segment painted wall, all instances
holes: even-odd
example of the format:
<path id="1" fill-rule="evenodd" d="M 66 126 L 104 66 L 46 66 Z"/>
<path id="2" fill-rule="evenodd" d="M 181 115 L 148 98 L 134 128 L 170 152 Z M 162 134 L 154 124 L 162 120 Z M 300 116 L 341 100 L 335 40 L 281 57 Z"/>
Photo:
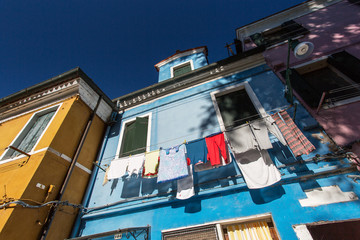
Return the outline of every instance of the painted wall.
<path id="1" fill-rule="evenodd" d="M 88 213 L 83 216 L 80 234 L 82 236 L 124 228 L 151 225 L 151 239 L 161 239 L 161 230 L 203 224 L 208 222 L 253 215 L 271 212 L 280 233 L 282 239 L 297 239 L 291 225 L 322 220 L 348 219 L 357 217 L 353 210 L 358 208 L 359 201 L 341 204 L 336 204 L 336 213 L 331 214 L 334 204 L 315 208 L 302 208 L 297 200 L 305 197 L 305 190 L 338 184 L 343 191 L 354 191 L 359 194 L 358 186 L 344 175 L 333 177 L 323 176 L 317 180 L 299 181 L 300 176 L 314 177 L 315 174 L 348 167 L 347 160 L 303 164 L 299 162 L 288 167 L 283 164 L 296 162 L 288 148 L 283 146 L 272 136 L 273 148 L 269 152 L 282 174 L 281 184 L 259 190 L 248 190 L 238 168 L 234 162 L 226 166 L 193 174 L 196 196 L 188 200 L 180 201 L 175 199 L 176 182 L 157 184 L 156 179 L 128 178 L 115 179 L 104 184 L 105 172 L 99 171 L 90 197 Z M 210 96 L 211 92 L 241 83 L 248 82 L 267 113 L 275 112 L 289 106 L 283 97 L 283 85 L 277 77 L 265 64 L 233 75 L 218 79 L 184 90 L 125 111 L 110 131 L 105 147 L 101 164 L 105 169 L 115 157 L 121 130 L 122 122 L 152 112 L 151 126 L 150 151 L 161 147 L 166 148 L 209 135 L 221 131 Z M 297 111 L 296 123 L 306 136 L 315 145 L 316 150 L 308 155 L 304 155 L 296 160 L 307 160 L 318 154 L 325 154 L 330 151 L 328 143 L 322 142 L 323 132 L 317 128 L 305 132 L 302 127 L 317 123 L 300 104 Z M 289 213 L 289 208 L 294 209 L 294 214 Z"/>
<path id="2" fill-rule="evenodd" d="M 291 53 L 290 62 L 290 68 L 321 57 L 345 50 L 354 56 L 360 59 L 360 6 L 347 1 L 343 1 L 331 6 L 293 20 L 308 29 L 310 33 L 298 40 L 301 41 L 310 41 L 316 46 L 310 58 L 303 60 L 298 60 Z M 317 115 L 314 109 L 307 108 L 313 116 L 324 128 L 329 135 L 334 139 L 336 143 L 343 146 L 360 139 L 360 122 L 357 120 L 360 116 L 359 110 L 360 102 L 353 103 L 331 108 L 326 110 L 321 110 Z M 268 64 L 278 73 L 285 69 L 287 53 L 287 43 L 270 49 L 263 53 Z"/>
<path id="3" fill-rule="evenodd" d="M 74 96 L 63 101 L 49 126 L 34 149 L 35 153 L 31 153 L 31 158 L 24 157 L 0 165 L 0 180 L 1 186 L 0 195 L 4 202 L 5 189 L 6 185 L 6 197 L 16 199 L 29 199 L 41 203 L 48 202 L 56 199 L 69 167 L 74 154 L 91 112 L 88 106 L 81 100 Z M 0 239 L 22 239 L 25 235 L 27 239 L 38 239 L 49 210 L 49 206 L 38 209 L 32 209 L 16 206 L 0 210 Z M 63 197 L 63 201 L 67 200 L 71 203 L 80 204 L 82 199 L 98 149 L 103 136 L 105 125 L 103 121 L 96 117 L 86 140 L 78 161 L 81 165 L 89 169 L 88 173 L 76 166 Z M 71 207 L 62 207 L 56 215 L 47 239 L 63 239 L 68 236 L 78 210 Z M 4 151 L 4 147 L 9 145 L 28 120 L 37 110 L 2 123 L 0 127 L 1 135 L 5 137 L 0 140 L 1 151 Z M 55 185 L 54 190 L 47 195 L 50 185 Z M 37 187 L 38 183 L 44 185 L 44 189 Z M 31 205 L 35 202 L 26 201 Z"/>
<path id="4" fill-rule="evenodd" d="M 181 63 L 192 60 L 193 62 L 194 70 L 202 67 L 208 65 L 208 63 L 205 54 L 202 52 L 194 54 L 178 58 L 170 62 L 159 68 L 159 78 L 158 82 L 160 82 L 171 78 L 171 67 L 175 66 Z"/>

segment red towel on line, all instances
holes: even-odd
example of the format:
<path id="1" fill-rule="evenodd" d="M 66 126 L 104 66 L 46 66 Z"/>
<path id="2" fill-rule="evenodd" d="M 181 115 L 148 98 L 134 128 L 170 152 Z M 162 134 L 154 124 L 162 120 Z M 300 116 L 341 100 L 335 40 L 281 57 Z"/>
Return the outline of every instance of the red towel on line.
<path id="1" fill-rule="evenodd" d="M 291 118 L 285 110 L 274 114 L 272 116 L 274 120 L 287 142 L 290 148 L 296 157 L 301 155 L 304 154 L 308 154 L 314 150 L 315 150 L 315 148 L 311 142 L 307 139 L 295 124 Z"/>
<path id="2" fill-rule="evenodd" d="M 216 135 L 208 137 L 205 138 L 206 143 L 208 151 L 207 159 L 209 160 L 212 166 L 219 165 L 221 164 L 221 155 L 226 163 L 228 162 L 227 155 L 227 151 L 223 133 L 221 133 Z"/>

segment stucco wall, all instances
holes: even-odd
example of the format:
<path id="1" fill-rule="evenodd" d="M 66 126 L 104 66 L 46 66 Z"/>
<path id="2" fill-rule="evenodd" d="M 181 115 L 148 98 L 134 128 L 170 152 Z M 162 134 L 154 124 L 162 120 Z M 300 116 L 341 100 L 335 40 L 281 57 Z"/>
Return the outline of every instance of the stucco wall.
<path id="1" fill-rule="evenodd" d="M 346 160 L 341 162 L 337 161 L 302 164 L 298 163 L 290 167 L 282 165 L 296 161 L 289 150 L 272 137 L 274 148 L 269 151 L 275 164 L 279 167 L 283 180 L 282 184 L 254 191 L 249 191 L 242 177 L 225 178 L 240 174 L 238 167 L 233 162 L 225 167 L 205 171 L 194 174 L 194 180 L 196 195 L 189 200 L 181 201 L 174 199 L 176 181 L 160 184 L 156 184 L 156 179 L 128 178 L 121 178 L 112 180 L 104 184 L 105 173 L 99 170 L 89 203 L 89 213 L 83 216 L 81 230 L 81 236 L 129 227 L 151 226 L 151 239 L 161 239 L 161 230 L 210 222 L 271 212 L 282 239 L 297 239 L 291 225 L 316 221 L 354 218 L 356 214 L 347 209 L 357 207 L 358 201 L 336 205 L 338 208 L 334 214 L 329 213 L 332 209 L 331 205 L 314 208 L 302 208 L 297 200 L 305 197 L 305 190 L 326 186 L 339 184 L 343 191 L 351 190 L 359 194 L 355 184 L 344 175 L 335 177 L 326 177 L 298 182 L 299 177 L 305 175 L 310 177 L 318 173 L 349 166 Z M 124 121 L 152 112 L 151 127 L 150 150 L 169 147 L 188 141 L 206 136 L 220 131 L 219 125 L 211 99 L 210 93 L 214 91 L 246 82 L 250 85 L 267 113 L 271 113 L 287 107 L 287 103 L 283 96 L 283 85 L 277 77 L 265 64 L 249 70 L 199 85 L 190 88 L 125 111 L 118 119 L 117 123 L 112 127 L 106 142 L 101 165 L 107 167 L 115 157 L 122 125 Z M 329 152 L 329 146 L 327 142 L 321 142 L 317 136 L 321 135 L 322 131 L 316 127 L 310 131 L 305 131 L 302 126 L 309 126 L 309 122 L 316 126 L 315 121 L 300 104 L 297 110 L 296 121 L 299 127 L 316 148 L 311 154 L 296 158 L 302 160 L 310 159 L 317 154 L 324 154 Z M 106 208 L 106 204 L 113 205 Z M 292 108 L 289 112 L 292 116 Z"/>
<path id="2" fill-rule="evenodd" d="M 313 43 L 315 47 L 311 56 L 304 60 L 298 60 L 290 53 L 290 67 L 295 67 L 300 64 L 315 60 L 321 57 L 330 55 L 344 50 L 356 57 L 360 59 L 360 6 L 347 1 L 343 1 L 331 6 L 293 20 L 308 29 L 311 32 L 298 40 L 303 41 L 309 41 Z M 317 114 L 315 109 L 307 108 L 313 116 L 324 128 L 330 136 L 334 139 L 336 143 L 343 146 L 360 139 L 360 122 L 356 120 L 359 119 L 360 115 L 359 111 L 360 103 L 356 103 L 348 104 L 328 109 L 323 109 Z M 264 52 L 264 56 L 268 64 L 278 73 L 285 69 L 287 54 L 287 43 L 279 46 L 269 49 Z"/>

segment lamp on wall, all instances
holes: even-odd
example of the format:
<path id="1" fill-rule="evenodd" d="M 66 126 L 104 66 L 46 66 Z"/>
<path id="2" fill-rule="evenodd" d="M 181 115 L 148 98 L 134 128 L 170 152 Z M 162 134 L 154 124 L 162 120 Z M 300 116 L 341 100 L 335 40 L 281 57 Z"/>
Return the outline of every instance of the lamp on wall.
<path id="1" fill-rule="evenodd" d="M 314 47 L 313 43 L 309 42 L 300 42 L 297 40 L 288 39 L 288 52 L 287 56 L 286 75 L 286 76 L 285 97 L 290 104 L 293 105 L 295 109 L 294 111 L 294 115 L 293 119 L 295 119 L 296 109 L 296 103 L 294 106 L 292 86 L 291 88 L 290 76 L 291 72 L 289 65 L 290 59 L 290 50 L 294 51 L 294 55 L 296 58 L 301 60 L 307 58 L 313 52 L 314 48 Z"/>

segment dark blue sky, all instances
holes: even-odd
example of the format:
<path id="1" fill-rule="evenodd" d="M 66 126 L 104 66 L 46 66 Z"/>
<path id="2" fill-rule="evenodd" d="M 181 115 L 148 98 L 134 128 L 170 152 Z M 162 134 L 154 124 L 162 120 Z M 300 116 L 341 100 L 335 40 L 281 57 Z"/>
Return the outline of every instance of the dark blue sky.
<path id="1" fill-rule="evenodd" d="M 209 63 L 228 57 L 225 43 L 231 43 L 235 37 L 235 29 L 264 17 L 302 2 L 304 0 L 280 0 L 274 1 L 266 0 L 256 1 L 234 0 L 223 1 L 205 0 L 158 1 L 120 0 L 74 0 L 42 1 L 36 0 L 26 1 L 0 0 L 0 77 L 2 84 L 0 91 L 0 98 L 58 75 L 78 66 L 111 98 L 115 98 L 128 93 L 153 84 L 157 82 L 157 72 L 154 67 L 155 64 L 173 54 L 177 49 L 184 50 L 195 47 L 206 45 L 209 51 Z"/>

